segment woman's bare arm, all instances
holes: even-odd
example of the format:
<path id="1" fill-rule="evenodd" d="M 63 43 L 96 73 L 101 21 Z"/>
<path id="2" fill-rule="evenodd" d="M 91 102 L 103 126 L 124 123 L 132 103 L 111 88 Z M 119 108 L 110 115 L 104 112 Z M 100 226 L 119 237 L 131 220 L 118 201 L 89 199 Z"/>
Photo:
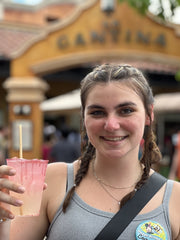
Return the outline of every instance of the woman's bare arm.
<path id="1" fill-rule="evenodd" d="M 180 183 L 178 182 L 174 182 L 173 190 L 172 191 L 172 195 L 170 201 L 170 219 L 172 231 L 173 236 L 173 240 L 180 240 L 180 206 L 179 202 L 180 196 Z"/>

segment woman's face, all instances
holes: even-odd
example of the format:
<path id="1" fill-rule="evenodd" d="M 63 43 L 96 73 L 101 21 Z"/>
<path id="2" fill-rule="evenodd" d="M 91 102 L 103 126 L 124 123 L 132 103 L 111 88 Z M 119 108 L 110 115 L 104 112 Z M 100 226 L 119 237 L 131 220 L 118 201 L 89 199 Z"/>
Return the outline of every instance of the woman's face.
<path id="1" fill-rule="evenodd" d="M 90 141 L 96 149 L 96 153 L 101 156 L 108 158 L 120 158 L 128 154 L 128 153 L 132 153 L 132 157 L 137 157 L 139 149 L 139 145 L 143 135 L 145 126 L 148 122 L 148 118 L 146 116 L 144 106 L 141 99 L 136 92 L 123 83 L 112 82 L 107 84 L 99 84 L 90 90 L 86 102 L 84 116 L 85 127 Z"/>

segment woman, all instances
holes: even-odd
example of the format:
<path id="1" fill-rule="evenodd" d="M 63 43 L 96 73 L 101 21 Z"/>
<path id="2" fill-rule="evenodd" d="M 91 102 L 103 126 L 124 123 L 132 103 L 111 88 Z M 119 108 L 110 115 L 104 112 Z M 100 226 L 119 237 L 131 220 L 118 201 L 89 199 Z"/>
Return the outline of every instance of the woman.
<path id="1" fill-rule="evenodd" d="M 161 156 L 157 147 L 152 129 L 153 113 L 153 99 L 152 92 L 145 78 L 139 70 L 129 65 L 107 65 L 97 67 L 85 77 L 81 84 L 82 122 L 82 155 L 80 159 L 69 165 L 62 163 L 49 164 L 47 171 L 46 178 L 47 188 L 44 192 L 40 214 L 38 217 L 14 217 L 8 209 L 0 208 L 0 218 L 14 219 L 11 221 L 6 221 L 0 224 L 1 237 L 3 233 L 3 240 L 8 239 L 9 226 L 11 222 L 10 239 L 17 240 L 38 240 L 42 239 L 47 235 L 47 240 L 61 240 L 76 239 L 93 240 L 113 216 L 135 193 L 145 182 L 153 172 L 151 165 L 159 160 Z M 147 230 L 147 234 L 152 234 L 155 230 L 158 236 L 160 231 L 161 239 L 167 239 L 180 240 L 180 206 L 179 202 L 180 194 L 180 186 L 178 182 L 168 181 L 163 186 L 148 203 L 128 226 L 118 239 L 139 239 L 136 235 L 136 231 L 143 223 Z M 1 188 L 16 191 L 20 193 L 24 191 L 22 187 L 3 179 L 3 176 L 15 174 L 13 170 L 6 166 L 0 167 L 0 182 Z M 10 204 L 21 205 L 22 203 L 1 192 L 0 197 L 0 202 L 6 202 Z M 143 151 L 141 159 L 138 159 L 140 144 L 144 138 Z"/>

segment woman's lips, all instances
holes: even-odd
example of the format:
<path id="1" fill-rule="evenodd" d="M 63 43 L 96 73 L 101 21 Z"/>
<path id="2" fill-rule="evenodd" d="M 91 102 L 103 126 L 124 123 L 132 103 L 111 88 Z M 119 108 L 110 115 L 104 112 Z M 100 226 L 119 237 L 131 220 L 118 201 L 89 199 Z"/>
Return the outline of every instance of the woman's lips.
<path id="1" fill-rule="evenodd" d="M 110 141 L 113 142 L 111 141 L 115 142 L 124 140 L 127 136 L 116 137 L 112 137 L 102 136 L 101 138 L 107 141 Z"/>

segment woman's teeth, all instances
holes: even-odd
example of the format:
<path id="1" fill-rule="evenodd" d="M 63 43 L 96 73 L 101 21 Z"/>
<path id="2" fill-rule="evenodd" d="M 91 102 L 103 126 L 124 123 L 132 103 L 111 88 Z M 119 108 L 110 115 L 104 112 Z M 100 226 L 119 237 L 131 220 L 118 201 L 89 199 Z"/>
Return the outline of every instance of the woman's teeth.
<path id="1" fill-rule="evenodd" d="M 122 137 L 104 137 L 105 140 L 110 141 L 120 141 L 124 139 L 126 137 L 124 136 Z"/>

